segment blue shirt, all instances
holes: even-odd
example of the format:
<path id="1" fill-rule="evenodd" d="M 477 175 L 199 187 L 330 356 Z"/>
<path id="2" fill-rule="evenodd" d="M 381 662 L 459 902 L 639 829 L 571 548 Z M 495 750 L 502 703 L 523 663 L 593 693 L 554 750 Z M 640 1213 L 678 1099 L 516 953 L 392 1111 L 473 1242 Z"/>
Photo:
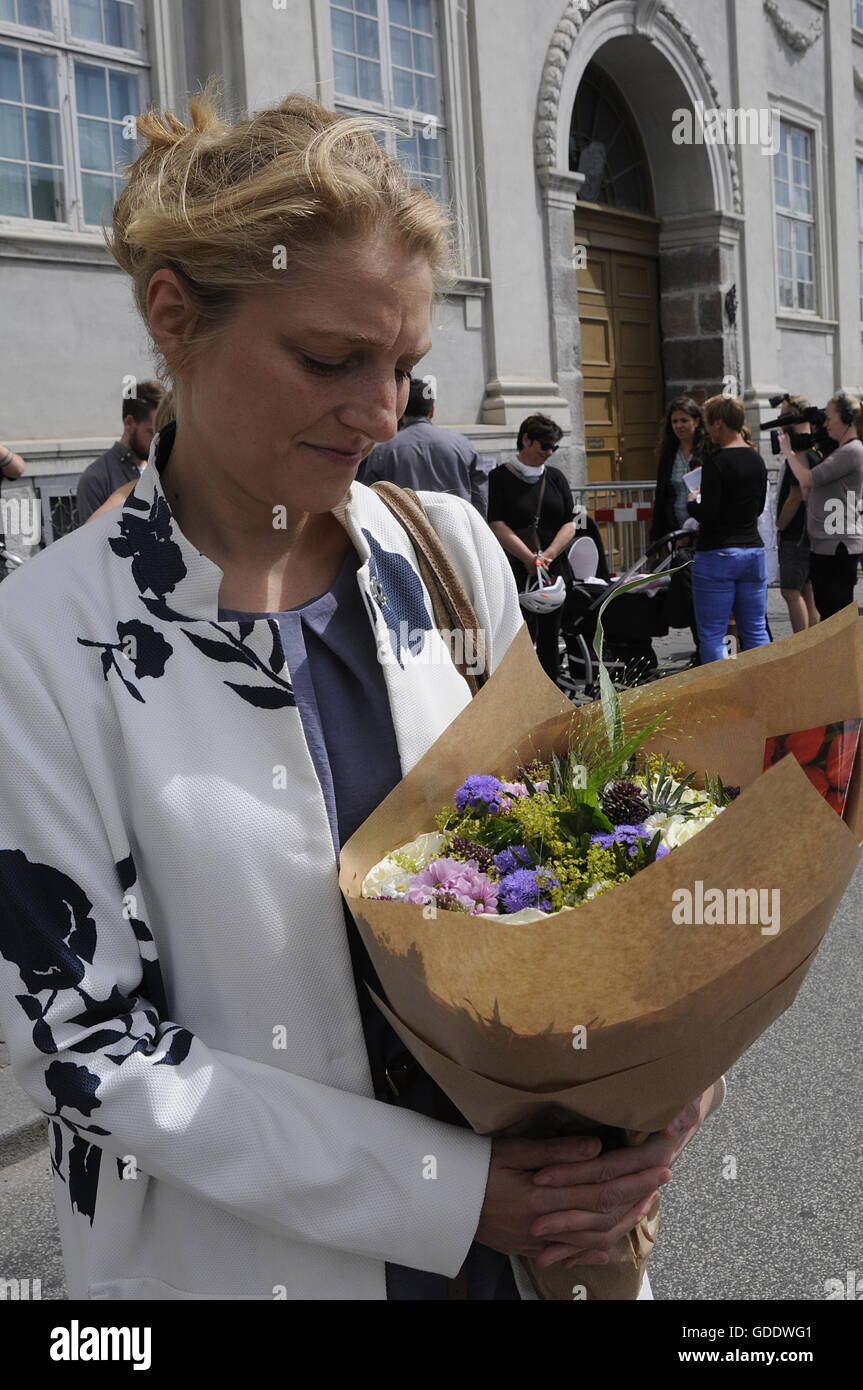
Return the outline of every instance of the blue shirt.
<path id="1" fill-rule="evenodd" d="M 359 558 L 352 546 L 330 591 L 293 609 L 275 614 L 249 613 L 219 608 L 219 620 L 277 619 L 291 682 L 307 742 L 324 796 L 337 860 L 341 847 L 403 777 L 385 682 L 356 578 Z M 366 981 L 382 999 L 385 994 L 345 901 L 344 913 L 366 1043 L 378 1099 L 391 1099 L 383 1081 L 385 1066 L 405 1056 L 403 1044 L 369 997 Z M 467 1257 L 468 1299 L 519 1299 L 508 1257 L 474 1242 Z M 464 1126 L 465 1122 L 429 1076 L 415 1063 L 409 1079 L 399 1088 L 399 1102 L 415 1112 Z M 449 1283 L 444 1276 L 387 1263 L 387 1299 L 414 1300 L 447 1300 Z"/>

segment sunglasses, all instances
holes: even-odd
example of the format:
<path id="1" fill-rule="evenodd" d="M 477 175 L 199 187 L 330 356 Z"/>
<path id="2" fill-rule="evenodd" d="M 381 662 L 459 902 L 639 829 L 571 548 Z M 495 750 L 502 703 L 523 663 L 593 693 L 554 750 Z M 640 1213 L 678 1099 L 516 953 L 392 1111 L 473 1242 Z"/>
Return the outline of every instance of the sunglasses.
<path id="1" fill-rule="evenodd" d="M 560 445 L 555 443 L 555 444 L 539 439 L 534 440 L 542 450 L 553 453 L 558 451 Z"/>

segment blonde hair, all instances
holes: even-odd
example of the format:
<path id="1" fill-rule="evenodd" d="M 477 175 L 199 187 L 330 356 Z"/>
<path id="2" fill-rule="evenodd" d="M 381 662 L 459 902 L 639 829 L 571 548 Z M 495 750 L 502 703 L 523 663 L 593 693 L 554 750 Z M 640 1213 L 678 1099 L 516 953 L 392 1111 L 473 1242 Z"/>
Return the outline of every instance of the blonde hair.
<path id="1" fill-rule="evenodd" d="M 181 353 L 170 369 L 156 348 L 160 379 L 167 381 L 195 355 L 218 339 L 243 294 L 266 283 L 289 284 L 291 272 L 319 268 L 334 244 L 358 237 L 387 237 L 408 253 L 424 256 L 432 268 L 435 294 L 439 297 L 456 276 L 447 232 L 451 220 L 426 189 L 412 183 L 400 163 L 381 148 L 371 132 L 386 126 L 380 120 L 341 117 L 306 96 L 290 95 L 280 105 L 230 122 L 223 115 L 219 80 L 211 77 L 202 92 L 190 100 L 188 126 L 169 111 L 148 110 L 135 121 L 138 135 L 148 146 L 127 169 L 128 183 L 113 209 L 113 239 L 102 229 L 113 258 L 131 276 L 137 309 L 149 328 L 146 303 L 149 280 L 158 269 L 172 269 L 194 308 Z"/>
<path id="2" fill-rule="evenodd" d="M 175 418 L 175 403 L 173 390 L 169 390 L 163 396 L 156 410 L 153 421 L 153 433 L 157 434 L 169 423 Z"/>
<path id="3" fill-rule="evenodd" d="M 729 430 L 741 434 L 745 423 L 745 409 L 743 403 L 738 397 L 721 395 L 711 396 L 704 404 L 703 411 L 705 420 L 709 425 L 721 420 Z"/>

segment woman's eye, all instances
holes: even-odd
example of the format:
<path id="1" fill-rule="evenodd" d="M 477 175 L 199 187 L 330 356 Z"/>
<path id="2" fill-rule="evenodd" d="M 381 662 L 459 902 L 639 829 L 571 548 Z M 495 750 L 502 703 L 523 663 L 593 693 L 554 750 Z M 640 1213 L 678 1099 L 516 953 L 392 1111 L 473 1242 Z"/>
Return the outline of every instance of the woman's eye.
<path id="1" fill-rule="evenodd" d="M 334 364 L 321 362 L 315 359 L 303 355 L 302 360 L 303 366 L 309 371 L 324 375 L 329 375 L 337 373 L 342 370 L 348 364 L 344 363 L 338 363 Z"/>

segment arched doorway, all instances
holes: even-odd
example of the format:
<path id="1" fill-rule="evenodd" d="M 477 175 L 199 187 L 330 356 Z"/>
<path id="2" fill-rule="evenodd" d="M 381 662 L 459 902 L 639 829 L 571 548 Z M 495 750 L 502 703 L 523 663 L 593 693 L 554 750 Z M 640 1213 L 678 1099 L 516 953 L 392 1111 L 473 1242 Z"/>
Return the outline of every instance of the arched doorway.
<path id="1" fill-rule="evenodd" d="M 655 217 L 653 186 L 646 152 L 624 96 L 613 81 L 595 61 L 585 70 L 572 111 L 569 145 L 570 169 L 584 176 L 575 215 L 576 276 L 578 291 L 584 402 L 585 457 L 588 482 L 651 479 L 655 470 L 655 448 L 663 413 L 663 379 L 660 343 L 658 276 L 660 221 Z"/>
<path id="2" fill-rule="evenodd" d="M 736 378 L 740 359 L 733 307 L 743 220 L 739 172 L 734 149 L 724 144 L 674 144 L 671 134 L 679 108 L 721 107 L 722 99 L 703 51 L 674 0 L 568 0 L 549 45 L 538 96 L 534 154 L 544 208 L 554 375 L 573 412 L 573 438 L 566 464 L 576 486 L 588 480 L 588 456 L 593 477 L 654 477 L 655 424 L 667 400 L 687 389 L 707 395 L 722 389 L 729 374 Z M 631 157 L 617 159 L 613 141 L 615 117 L 624 147 L 629 143 Z M 614 381 L 618 397 L 602 405 L 597 388 Z M 590 130 L 588 96 L 604 113 Z M 587 275 L 577 262 L 579 244 L 588 246 Z M 574 115 L 577 111 L 575 154 L 570 157 Z"/>

